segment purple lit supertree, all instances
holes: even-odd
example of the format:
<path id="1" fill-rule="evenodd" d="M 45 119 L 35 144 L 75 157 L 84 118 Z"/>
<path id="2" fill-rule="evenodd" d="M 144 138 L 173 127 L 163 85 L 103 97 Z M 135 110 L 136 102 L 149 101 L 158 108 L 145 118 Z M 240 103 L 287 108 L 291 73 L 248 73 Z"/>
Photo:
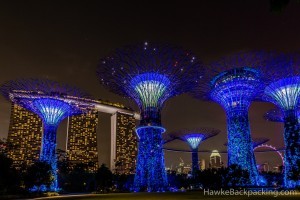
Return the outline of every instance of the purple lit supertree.
<path id="1" fill-rule="evenodd" d="M 54 191 L 58 191 L 57 178 L 57 167 L 55 151 L 56 147 L 56 137 L 57 127 L 64 118 L 71 115 L 82 113 L 87 107 L 78 104 L 85 99 L 88 95 L 81 91 L 73 87 L 49 80 L 35 79 L 20 79 L 18 80 L 8 81 L 1 86 L 2 94 L 9 100 L 37 114 L 43 120 L 43 129 L 42 144 L 40 156 L 40 161 L 45 161 L 51 165 L 52 169 L 53 180 L 50 187 L 46 190 Z"/>
<path id="2" fill-rule="evenodd" d="M 220 133 L 220 130 L 215 129 L 211 128 L 203 127 L 204 128 L 192 129 L 188 129 L 176 131 L 169 133 L 170 136 L 176 139 L 183 140 L 181 141 L 187 142 L 192 151 L 192 171 L 193 177 L 198 170 L 199 170 L 198 159 L 198 150 L 200 143 L 207 139 L 212 137 L 215 136 Z"/>
<path id="3" fill-rule="evenodd" d="M 111 55 L 101 60 L 97 71 L 99 79 L 102 85 L 114 92 L 125 97 L 128 97 L 134 100 L 140 108 L 141 116 L 140 124 L 136 131 L 139 138 L 139 142 L 137 164 L 133 190 L 136 191 L 165 191 L 168 185 L 162 148 L 162 133 L 166 131 L 161 124 L 161 110 L 165 101 L 174 96 L 190 91 L 203 75 L 200 71 L 200 65 L 194 55 L 187 51 L 171 45 L 151 44 L 146 43 L 140 45 L 128 46 L 118 49 Z"/>
<path id="4" fill-rule="evenodd" d="M 262 77 L 258 67 L 267 67 L 267 65 L 270 54 L 263 52 L 241 52 L 222 58 L 218 62 L 211 63 L 210 80 L 207 80 L 207 84 L 199 84 L 192 94 L 197 98 L 204 100 L 212 100 L 220 104 L 225 110 L 227 117 L 228 147 L 228 165 L 236 164 L 247 170 L 250 174 L 249 179 L 249 184 L 256 185 L 258 184 L 258 169 L 257 171 L 251 136 L 248 115 L 248 110 L 252 101 L 261 93 L 263 86 Z"/>
<path id="5" fill-rule="evenodd" d="M 285 157 L 284 176 L 284 184 L 286 188 L 294 188 L 300 185 L 300 180 L 296 180 L 293 178 L 294 172 L 300 170 L 298 164 L 300 161 L 300 127 L 298 117 L 299 117 L 298 113 L 300 94 L 300 56 L 293 54 L 280 54 L 272 60 L 270 62 L 274 67 L 268 70 L 266 68 L 263 72 L 265 76 L 265 86 L 264 93 L 261 98 L 266 101 L 270 102 L 276 105 L 281 111 L 276 111 L 278 116 L 278 112 L 282 114 L 283 118 L 284 126 Z"/>

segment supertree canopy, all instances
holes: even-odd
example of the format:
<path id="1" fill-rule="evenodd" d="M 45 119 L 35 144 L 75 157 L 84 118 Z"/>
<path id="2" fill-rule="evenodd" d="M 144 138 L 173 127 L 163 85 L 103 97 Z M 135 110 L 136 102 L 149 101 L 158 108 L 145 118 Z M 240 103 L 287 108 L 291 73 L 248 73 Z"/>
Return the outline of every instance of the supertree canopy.
<path id="1" fill-rule="evenodd" d="M 217 135 L 218 133 L 219 135 L 220 130 L 215 129 L 211 128 L 197 128 L 199 129 L 187 130 L 189 129 L 176 131 L 169 133 L 170 136 L 176 139 L 179 139 L 183 141 L 187 142 L 190 147 L 192 151 L 192 174 L 195 175 L 195 173 L 199 170 L 198 157 L 198 148 L 201 142 L 202 142 L 207 139 Z"/>
<path id="2" fill-rule="evenodd" d="M 162 148 L 162 134 L 165 130 L 161 125 L 161 110 L 165 101 L 169 98 L 188 91 L 201 79 L 203 74 L 200 70 L 200 65 L 194 55 L 187 51 L 171 45 L 167 45 L 155 44 L 151 45 L 146 42 L 140 45 L 128 46 L 118 49 L 111 55 L 101 60 L 97 72 L 101 84 L 108 88 L 113 92 L 132 99 L 138 104 L 141 112 L 141 120 L 140 125 L 136 131 L 140 140 L 138 150 L 136 173 L 134 181 L 134 191 L 164 191 L 167 187 L 168 183 L 164 163 L 164 158 Z"/>
<path id="3" fill-rule="evenodd" d="M 298 117 L 298 113 L 300 94 L 300 59 L 298 55 L 292 54 L 289 55 L 285 54 L 286 55 L 281 54 L 276 57 L 272 62 L 274 66 L 271 70 L 265 70 L 264 73 L 266 77 L 265 81 L 266 85 L 264 92 L 263 99 L 272 103 L 276 105 L 281 111 L 274 111 L 282 114 L 284 123 L 285 158 L 284 181 L 285 187 L 289 188 L 293 188 L 300 185 L 300 180 L 296 181 L 293 177 L 295 171 L 299 171 L 299 167 L 297 164 L 300 160 L 300 129 Z M 279 120 L 278 118 L 275 120 Z"/>
<path id="4" fill-rule="evenodd" d="M 236 164 L 247 170 L 250 174 L 249 183 L 255 186 L 258 182 L 258 172 L 256 165 L 251 138 L 249 121 L 248 116 L 248 110 L 251 103 L 261 92 L 263 87 L 261 71 L 256 68 L 261 67 L 267 67 L 269 57 L 269 53 L 259 52 L 243 52 L 225 57 L 216 62 L 210 64 L 212 69 L 211 72 L 211 78 L 208 84 L 199 84 L 192 94 L 197 98 L 205 100 L 209 99 L 221 104 L 226 113 L 227 117 L 228 147 L 228 165 Z"/>
<path id="5" fill-rule="evenodd" d="M 55 149 L 56 151 L 56 133 L 58 125 L 65 117 L 83 112 L 87 107 L 80 104 L 87 95 L 76 88 L 48 80 L 32 79 L 22 79 L 18 80 L 5 82 L 1 87 L 2 94 L 8 99 L 13 102 L 37 114 L 43 120 L 43 131 L 42 144 L 40 156 L 40 160 L 45 161 L 52 166 L 53 182 L 48 190 L 54 191 L 58 191 L 57 178 L 57 167 Z"/>

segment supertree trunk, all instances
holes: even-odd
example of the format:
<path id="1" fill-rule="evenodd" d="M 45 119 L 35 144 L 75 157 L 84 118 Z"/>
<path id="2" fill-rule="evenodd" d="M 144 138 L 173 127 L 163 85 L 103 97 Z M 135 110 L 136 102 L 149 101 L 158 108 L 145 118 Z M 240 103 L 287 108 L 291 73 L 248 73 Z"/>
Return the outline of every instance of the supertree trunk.
<path id="1" fill-rule="evenodd" d="M 255 159 L 250 132 L 250 128 L 248 116 L 248 110 L 232 110 L 227 113 L 227 120 L 228 142 L 228 165 L 236 164 L 241 166 L 241 167 L 249 172 L 249 181 L 251 185 L 257 185 L 258 171 L 256 165 Z"/>
<path id="2" fill-rule="evenodd" d="M 198 149 L 192 149 L 192 174 L 194 177 L 196 173 L 199 169 L 198 158 Z"/>
<path id="3" fill-rule="evenodd" d="M 133 190 L 136 192 L 141 191 L 146 191 L 150 192 L 154 191 L 158 192 L 159 191 L 166 191 L 168 184 L 167 180 L 167 176 L 164 165 L 164 154 L 162 148 L 162 135 L 163 129 L 160 127 L 156 127 L 150 126 L 148 127 L 142 127 L 138 128 L 137 133 L 139 137 L 138 155 L 137 162 L 136 172 L 134 180 L 134 186 Z"/>
<path id="4" fill-rule="evenodd" d="M 300 184 L 300 180 L 296 181 L 291 179 L 292 176 L 295 171 L 299 171 L 298 161 L 299 163 L 300 161 L 300 129 L 297 112 L 294 110 L 288 110 L 284 112 L 284 140 L 286 149 L 285 152 L 285 156 L 284 177 L 284 184 L 286 188 L 293 188 Z"/>
<path id="5" fill-rule="evenodd" d="M 52 191 L 56 191 L 58 189 L 57 176 L 57 170 L 56 153 L 55 155 L 56 149 L 56 139 L 57 125 L 49 125 L 45 124 L 43 128 L 42 146 L 41 151 L 40 160 L 43 161 L 44 161 L 51 165 L 52 171 L 53 181 L 50 186 L 50 190 Z"/>

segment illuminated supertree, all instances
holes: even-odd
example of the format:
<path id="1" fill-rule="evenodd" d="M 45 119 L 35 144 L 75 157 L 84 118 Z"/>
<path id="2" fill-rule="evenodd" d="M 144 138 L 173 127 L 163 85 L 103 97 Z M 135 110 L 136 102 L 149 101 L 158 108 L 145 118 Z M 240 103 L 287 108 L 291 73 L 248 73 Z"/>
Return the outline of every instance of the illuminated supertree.
<path id="1" fill-rule="evenodd" d="M 51 191 L 58 191 L 57 178 L 57 167 L 55 151 L 56 147 L 56 134 L 59 123 L 66 117 L 72 115 L 81 113 L 86 107 L 78 105 L 78 102 L 83 101 L 87 95 L 76 88 L 48 80 L 32 79 L 21 79 L 19 80 L 5 82 L 1 87 L 2 94 L 9 100 L 37 114 L 43 120 L 43 129 L 42 144 L 40 156 L 40 161 L 45 161 L 50 164 L 52 168 L 53 180 L 51 186 L 47 189 Z"/>
<path id="2" fill-rule="evenodd" d="M 283 115 L 284 129 L 285 155 L 284 178 L 284 183 L 285 187 L 289 188 L 293 188 L 300 185 L 300 180 L 296 181 L 292 178 L 294 171 L 299 171 L 297 163 L 300 162 L 300 129 L 298 117 L 298 111 L 300 95 L 300 66 L 299 57 L 294 55 L 279 55 L 271 62 L 274 66 L 272 69 L 266 70 L 264 72 L 266 78 L 265 82 L 266 86 L 264 90 L 263 99 L 272 103 L 276 105 L 280 109 L 280 113 Z M 279 120 L 278 118 L 275 120 Z"/>
<path id="3" fill-rule="evenodd" d="M 151 45 L 147 43 L 134 46 L 126 46 L 115 51 L 114 54 L 101 60 L 97 71 L 100 83 L 111 90 L 111 91 L 132 99 L 136 102 L 140 109 L 141 113 L 141 119 L 140 124 L 136 131 L 139 138 L 139 143 L 136 172 L 134 182 L 134 191 L 165 191 L 168 185 L 164 162 L 164 157 L 162 149 L 162 133 L 166 131 L 161 124 L 161 110 L 165 101 L 171 97 L 189 91 L 198 81 L 202 77 L 202 73 L 199 72 L 200 67 L 199 63 L 191 53 L 179 48 L 169 45 Z"/>
<path id="4" fill-rule="evenodd" d="M 197 98 L 206 100 L 210 99 L 220 104 L 225 110 L 227 117 L 228 147 L 228 165 L 237 164 L 250 173 L 249 180 L 250 184 L 255 185 L 258 183 L 258 172 L 256 165 L 250 131 L 250 128 L 248 116 L 248 110 L 251 103 L 261 91 L 262 87 L 261 72 L 255 68 L 263 66 L 266 67 L 269 54 L 262 52 L 242 52 L 224 58 L 212 64 L 212 68 L 211 77 L 213 77 L 208 84 L 199 84 L 197 88 L 193 91 L 193 95 Z"/>
<path id="5" fill-rule="evenodd" d="M 219 135 L 220 130 L 215 129 L 211 128 L 197 128 L 199 129 L 187 130 L 182 130 L 176 131 L 169 133 L 170 136 L 176 139 L 179 139 L 185 142 L 187 142 L 190 147 L 192 151 L 192 174 L 195 175 L 195 173 L 199 170 L 198 159 L 198 150 L 200 143 L 207 139 L 217 135 L 218 133 Z"/>

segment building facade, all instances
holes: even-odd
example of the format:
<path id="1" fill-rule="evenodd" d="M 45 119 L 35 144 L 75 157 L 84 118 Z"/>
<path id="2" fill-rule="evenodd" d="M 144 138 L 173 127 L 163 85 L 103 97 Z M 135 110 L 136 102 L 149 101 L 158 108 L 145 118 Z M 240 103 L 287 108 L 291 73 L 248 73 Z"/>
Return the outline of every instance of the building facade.
<path id="1" fill-rule="evenodd" d="M 80 163 L 87 164 L 89 172 L 93 172 L 97 170 L 99 166 L 98 161 L 97 136 L 98 116 L 98 111 L 94 110 L 80 115 L 72 116 L 68 118 L 68 123 L 67 146 L 67 155 L 70 162 L 73 165 Z"/>
<path id="2" fill-rule="evenodd" d="M 42 120 L 35 114 L 21 107 L 16 104 L 12 103 L 11 108 L 11 114 L 10 119 L 9 130 L 7 139 L 8 147 L 8 155 L 13 161 L 15 167 L 19 168 L 23 165 L 30 165 L 34 161 L 39 159 L 41 147 L 42 129 Z"/>
<path id="3" fill-rule="evenodd" d="M 213 150 L 210 156 L 210 164 L 209 162 L 210 168 L 216 168 L 218 169 L 222 167 L 223 165 L 222 160 L 221 162 L 221 157 L 218 151 L 217 150 Z"/>
<path id="4" fill-rule="evenodd" d="M 110 162 L 111 170 L 117 173 L 124 174 L 131 174 L 135 173 L 136 162 L 137 152 L 137 137 L 135 131 L 136 121 L 133 115 L 124 114 L 124 113 L 117 112 L 111 116 L 111 157 Z"/>

